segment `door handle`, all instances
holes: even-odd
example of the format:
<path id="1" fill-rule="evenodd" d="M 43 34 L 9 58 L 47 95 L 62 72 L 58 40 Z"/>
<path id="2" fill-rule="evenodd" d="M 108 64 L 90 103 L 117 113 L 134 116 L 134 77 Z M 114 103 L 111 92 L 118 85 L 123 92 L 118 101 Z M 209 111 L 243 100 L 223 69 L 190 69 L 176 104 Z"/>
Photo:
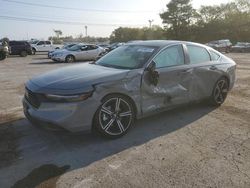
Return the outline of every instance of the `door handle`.
<path id="1" fill-rule="evenodd" d="M 219 69 L 215 66 L 210 66 L 209 70 L 210 69 L 211 70 L 215 70 Z"/>

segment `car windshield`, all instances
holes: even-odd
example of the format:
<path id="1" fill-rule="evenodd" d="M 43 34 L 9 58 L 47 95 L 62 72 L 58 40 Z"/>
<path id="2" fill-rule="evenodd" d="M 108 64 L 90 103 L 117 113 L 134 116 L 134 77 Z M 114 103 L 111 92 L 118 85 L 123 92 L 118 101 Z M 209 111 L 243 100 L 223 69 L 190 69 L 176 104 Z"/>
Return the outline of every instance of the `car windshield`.
<path id="1" fill-rule="evenodd" d="M 67 44 L 63 46 L 62 49 L 68 49 L 76 45 L 74 44 Z"/>
<path id="2" fill-rule="evenodd" d="M 83 45 L 75 45 L 67 49 L 70 51 L 77 51 L 81 49 L 82 46 L 83 48 Z"/>
<path id="3" fill-rule="evenodd" d="M 97 61 L 96 64 L 103 66 L 111 67 L 121 69 L 132 69 L 141 68 L 149 59 L 154 53 L 157 49 L 157 47 L 148 46 L 136 45 L 126 45 L 118 48 L 113 51 L 112 51 Z"/>

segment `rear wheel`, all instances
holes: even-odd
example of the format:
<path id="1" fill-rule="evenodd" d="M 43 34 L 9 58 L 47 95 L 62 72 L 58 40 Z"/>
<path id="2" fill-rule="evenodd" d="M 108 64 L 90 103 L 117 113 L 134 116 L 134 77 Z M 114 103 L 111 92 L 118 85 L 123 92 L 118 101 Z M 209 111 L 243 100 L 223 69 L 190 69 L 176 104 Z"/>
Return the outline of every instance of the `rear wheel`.
<path id="1" fill-rule="evenodd" d="M 35 55 L 36 53 L 36 49 L 34 48 L 32 48 L 32 55 Z"/>
<path id="2" fill-rule="evenodd" d="M 29 54 L 25 51 L 22 51 L 20 54 L 21 57 L 25 57 Z"/>
<path id="3" fill-rule="evenodd" d="M 133 125 L 135 118 L 135 111 L 132 104 L 130 100 L 125 97 L 121 95 L 111 95 L 107 97 L 106 97 L 103 102 L 101 106 L 98 109 L 96 113 L 94 118 L 94 122 L 95 130 L 96 130 L 104 136 L 111 138 L 117 138 L 122 136 L 128 132 L 129 128 Z"/>
<path id="4" fill-rule="evenodd" d="M 225 100 L 227 96 L 229 88 L 229 84 L 227 79 L 223 77 L 224 78 L 220 78 L 216 83 L 214 87 L 212 95 L 210 100 L 212 105 L 219 106 L 224 103 Z"/>
<path id="5" fill-rule="evenodd" d="M 75 60 L 74 56 L 70 55 L 69 55 L 65 58 L 65 62 L 68 63 L 73 63 Z"/>

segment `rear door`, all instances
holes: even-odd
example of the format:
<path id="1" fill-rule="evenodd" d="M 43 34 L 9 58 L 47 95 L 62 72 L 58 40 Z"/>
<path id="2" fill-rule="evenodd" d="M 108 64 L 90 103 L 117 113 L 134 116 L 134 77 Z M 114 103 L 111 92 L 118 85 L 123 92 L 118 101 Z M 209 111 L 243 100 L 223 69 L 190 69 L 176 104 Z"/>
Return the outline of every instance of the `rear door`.
<path id="1" fill-rule="evenodd" d="M 50 51 L 54 50 L 54 48 L 51 42 L 52 41 L 45 41 L 45 46 L 44 51 Z"/>
<path id="2" fill-rule="evenodd" d="M 142 96 L 142 110 L 144 114 L 150 113 L 156 111 L 166 108 L 169 108 L 175 105 L 185 103 L 189 101 L 189 92 L 190 86 L 192 79 L 192 71 L 189 67 L 186 55 L 183 50 L 183 45 L 179 44 L 180 45 L 174 45 L 166 48 L 156 55 L 153 60 L 156 65 L 156 70 L 159 74 L 158 84 L 154 85 L 150 83 L 148 77 L 150 76 L 149 72 L 145 71 L 142 80 L 141 94 Z"/>
<path id="3" fill-rule="evenodd" d="M 189 56 L 190 62 L 190 66 L 193 70 L 193 75 L 192 86 L 190 89 L 190 96 L 191 100 L 199 100 L 210 96 L 212 92 L 214 86 L 221 74 L 217 66 L 219 66 L 220 62 L 219 61 L 220 56 L 218 54 L 210 55 L 209 51 L 204 47 L 197 45 L 186 45 L 187 53 Z"/>

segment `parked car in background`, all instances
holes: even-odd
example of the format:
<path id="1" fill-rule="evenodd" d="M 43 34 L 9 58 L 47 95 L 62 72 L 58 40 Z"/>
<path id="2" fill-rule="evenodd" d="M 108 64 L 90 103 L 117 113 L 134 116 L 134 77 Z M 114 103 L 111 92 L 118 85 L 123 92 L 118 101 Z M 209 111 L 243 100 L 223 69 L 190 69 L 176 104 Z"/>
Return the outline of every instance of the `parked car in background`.
<path id="1" fill-rule="evenodd" d="M 232 47 L 231 51 L 234 52 L 242 52 L 242 53 L 246 52 L 250 52 L 250 43 L 246 42 L 237 42 L 236 45 L 232 46 Z"/>
<path id="2" fill-rule="evenodd" d="M 84 60 L 95 60 L 105 52 L 106 51 L 102 48 L 98 46 L 89 44 L 78 44 L 76 45 L 75 45 L 70 48 L 63 50 L 56 51 L 52 53 L 51 58 L 52 60 L 60 62 L 65 62 L 70 63 L 75 61 Z"/>
<path id="3" fill-rule="evenodd" d="M 99 46 L 105 49 L 106 48 L 110 45 L 107 44 L 97 44 L 97 46 Z"/>
<path id="4" fill-rule="evenodd" d="M 106 47 L 108 52 L 109 52 L 125 44 L 126 43 L 120 43 L 116 42 L 118 43 L 113 43 Z"/>
<path id="5" fill-rule="evenodd" d="M 177 41 L 143 41 L 124 45 L 112 51 L 94 63 L 87 63 L 69 66 L 49 72 L 34 78 L 27 82 L 23 105 L 25 115 L 32 122 L 42 126 L 48 126 L 56 128 L 61 127 L 74 132 L 78 131 L 95 130 L 108 137 L 115 138 L 119 137 L 127 133 L 134 123 L 135 120 L 141 118 L 188 103 L 205 99 L 209 99 L 211 104 L 217 106 L 221 105 L 225 100 L 229 91 L 233 88 L 235 81 L 236 64 L 233 60 L 211 48 L 197 43 Z M 77 45 L 71 48 L 77 49 L 81 49 L 83 45 Z"/>
<path id="6" fill-rule="evenodd" d="M 79 43 L 71 43 L 69 44 L 65 44 L 62 48 L 53 50 L 48 52 L 48 58 L 52 58 L 50 57 L 52 56 L 53 52 L 57 51 L 58 52 L 61 50 L 66 50 Z"/>
<path id="7" fill-rule="evenodd" d="M 206 45 L 211 47 L 220 52 L 222 52 L 229 53 L 231 50 L 232 44 L 229 39 L 225 39 L 221 40 L 213 41 L 206 43 Z"/>
<path id="8" fill-rule="evenodd" d="M 0 61 L 5 59 L 9 54 L 9 49 L 8 45 L 2 42 L 0 42 Z"/>
<path id="9" fill-rule="evenodd" d="M 45 52 L 52 51 L 56 49 L 60 49 L 58 48 L 60 47 L 53 45 L 52 41 L 45 41 L 39 40 L 41 41 L 37 40 L 35 40 L 31 42 L 32 49 L 32 53 L 33 55 L 37 52 Z"/>
<path id="10" fill-rule="evenodd" d="M 24 41 L 9 41 L 9 45 L 11 49 L 10 55 L 20 55 L 22 57 L 26 57 L 27 55 L 31 55 L 32 53 L 32 48 L 30 44 L 28 42 Z"/>

